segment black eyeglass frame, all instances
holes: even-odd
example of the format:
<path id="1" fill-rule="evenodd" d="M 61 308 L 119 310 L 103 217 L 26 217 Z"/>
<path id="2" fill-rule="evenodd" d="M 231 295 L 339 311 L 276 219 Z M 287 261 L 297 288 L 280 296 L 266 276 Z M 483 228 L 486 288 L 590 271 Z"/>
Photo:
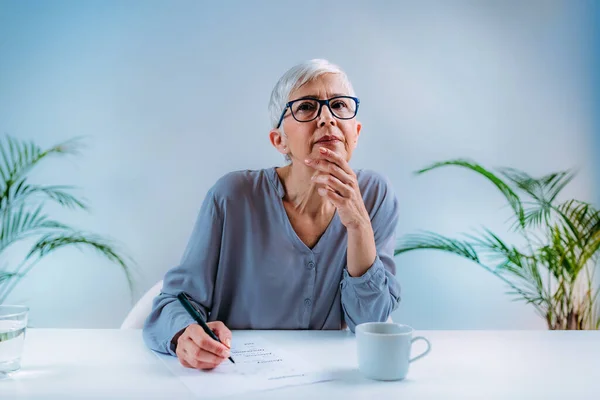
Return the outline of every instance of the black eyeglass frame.
<path id="1" fill-rule="evenodd" d="M 347 120 L 355 118 L 357 114 L 360 103 L 359 98 L 351 96 L 335 96 L 331 98 L 323 100 L 310 97 L 305 97 L 293 100 L 288 102 L 284 108 L 276 128 L 278 129 L 280 127 L 288 108 L 290 109 L 290 112 L 294 119 L 299 122 L 310 122 L 316 119 L 320 116 L 323 106 L 326 105 L 333 116 L 338 119 L 343 120 Z M 309 120 L 298 120 L 294 114 L 292 110 L 292 105 L 295 103 L 304 100 L 311 100 L 315 101 L 319 103 L 319 109 L 315 117 Z M 340 98 L 351 99 L 357 104 L 355 108 L 354 113 L 351 117 L 343 118 L 337 116 L 332 110 L 330 106 L 330 102 Z"/>

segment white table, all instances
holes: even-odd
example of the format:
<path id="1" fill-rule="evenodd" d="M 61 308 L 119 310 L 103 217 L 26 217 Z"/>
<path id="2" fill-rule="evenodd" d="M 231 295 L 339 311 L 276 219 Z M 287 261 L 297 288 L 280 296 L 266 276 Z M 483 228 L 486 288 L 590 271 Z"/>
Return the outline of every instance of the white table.
<path id="1" fill-rule="evenodd" d="M 338 380 L 250 394 L 234 398 L 260 399 L 454 399 L 600 399 L 600 332 L 532 331 L 420 331 L 415 333 L 428 337 L 432 343 L 432 351 L 428 356 L 412 364 L 406 381 L 378 382 L 362 378 L 357 369 L 354 335 L 347 331 L 262 331 L 262 335 L 277 344 L 300 353 L 315 362 L 331 368 Z M 160 398 L 181 400 L 195 398 L 177 378 L 172 376 L 158 358 L 145 347 L 139 330 L 30 329 L 27 333 L 22 370 L 8 379 L 0 380 L 0 399 L 35 399 L 96 398 L 100 399 L 127 398 L 151 399 Z M 414 352 L 420 352 L 422 343 L 416 342 Z"/>

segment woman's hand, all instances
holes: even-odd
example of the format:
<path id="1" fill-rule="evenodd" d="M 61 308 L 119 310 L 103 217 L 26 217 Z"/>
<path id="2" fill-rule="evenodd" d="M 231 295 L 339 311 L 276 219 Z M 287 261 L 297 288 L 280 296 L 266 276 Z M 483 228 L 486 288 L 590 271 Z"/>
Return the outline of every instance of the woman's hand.
<path id="1" fill-rule="evenodd" d="M 214 368 L 224 361 L 228 359 L 230 353 L 229 349 L 231 344 L 231 332 L 221 321 L 207 322 L 207 324 L 215 333 L 222 343 L 217 342 L 205 333 L 201 326 L 195 323 L 188 326 L 179 337 L 177 340 L 176 354 L 181 364 L 185 367 L 205 370 L 209 370 Z"/>
<path id="2" fill-rule="evenodd" d="M 341 221 L 348 230 L 356 230 L 370 226 L 370 218 L 366 209 L 358 184 L 356 175 L 347 162 L 342 156 L 327 148 L 321 147 L 320 152 L 322 158 L 305 160 L 307 165 L 316 169 L 319 173 L 315 174 L 311 179 L 322 186 L 317 189 L 320 195 L 328 198 L 336 208 Z"/>

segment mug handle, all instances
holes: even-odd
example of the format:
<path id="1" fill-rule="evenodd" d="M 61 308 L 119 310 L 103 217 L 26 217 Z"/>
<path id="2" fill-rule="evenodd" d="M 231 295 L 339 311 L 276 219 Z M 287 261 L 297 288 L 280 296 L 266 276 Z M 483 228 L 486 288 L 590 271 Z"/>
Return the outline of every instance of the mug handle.
<path id="1" fill-rule="evenodd" d="M 411 348 L 413 343 L 418 340 L 424 340 L 427 344 L 427 348 L 424 352 L 419 355 L 414 357 L 409 360 L 409 364 L 423 357 L 429 353 L 431 349 L 431 345 L 429 341 L 425 337 L 419 336 L 412 338 L 411 343 Z"/>

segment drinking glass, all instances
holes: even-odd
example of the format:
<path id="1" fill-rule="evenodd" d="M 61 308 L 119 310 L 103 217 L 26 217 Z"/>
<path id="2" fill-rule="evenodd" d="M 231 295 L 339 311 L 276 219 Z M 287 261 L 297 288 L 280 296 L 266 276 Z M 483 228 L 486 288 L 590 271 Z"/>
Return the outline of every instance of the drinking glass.
<path id="1" fill-rule="evenodd" d="M 0 305 L 0 378 L 12 372 L 18 371 L 21 367 L 21 358 L 23 349 L 28 318 L 29 308 L 25 306 L 17 305 Z"/>

